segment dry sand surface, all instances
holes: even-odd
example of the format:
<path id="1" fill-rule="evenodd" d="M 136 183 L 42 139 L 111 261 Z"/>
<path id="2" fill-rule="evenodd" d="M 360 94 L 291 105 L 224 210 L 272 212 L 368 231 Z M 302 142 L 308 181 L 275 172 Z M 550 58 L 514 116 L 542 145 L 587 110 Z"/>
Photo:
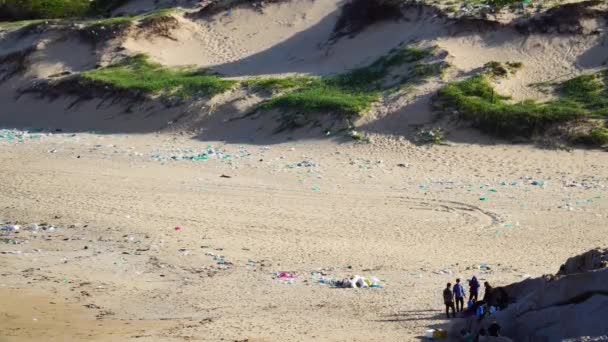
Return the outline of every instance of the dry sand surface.
<path id="1" fill-rule="evenodd" d="M 607 159 L 601 151 L 544 151 L 525 146 L 484 146 L 462 145 L 426 148 L 399 141 L 380 139 L 373 146 L 334 142 L 294 141 L 268 146 L 200 142 L 173 135 L 98 135 L 81 133 L 55 135 L 0 144 L 0 218 L 24 225 L 18 234 L 3 231 L 1 248 L 2 278 L 0 284 L 2 302 L 0 328 L 2 341 L 142 340 L 157 341 L 206 340 L 274 341 L 279 340 L 415 340 L 427 327 L 443 323 L 441 290 L 447 281 L 477 275 L 497 285 L 556 271 L 566 257 L 608 243 Z M 320 270 L 335 278 L 356 274 L 381 278 L 383 289 L 334 289 L 313 280 L 310 273 Z M 204 161 L 166 160 L 173 156 L 189 156 L 206 150 L 207 144 L 231 156 Z M 55 231 L 29 231 L 24 227 L 33 222 L 58 226 Z M 294 272 L 299 276 L 292 283 L 272 277 L 274 272 Z M 223 255 L 226 264 L 218 263 L 212 255 Z M 313 162 L 315 166 L 296 166 L 303 161 Z M 530 184 L 535 180 L 546 182 L 544 187 Z M 485 263 L 490 270 L 477 269 Z"/>

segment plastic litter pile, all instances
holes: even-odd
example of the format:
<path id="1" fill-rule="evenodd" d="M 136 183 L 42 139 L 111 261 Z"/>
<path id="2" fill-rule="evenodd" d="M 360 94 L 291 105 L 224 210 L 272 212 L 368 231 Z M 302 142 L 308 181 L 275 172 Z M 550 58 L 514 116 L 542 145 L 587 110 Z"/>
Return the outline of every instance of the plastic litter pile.
<path id="1" fill-rule="evenodd" d="M 288 284 L 294 284 L 296 281 L 297 276 L 295 273 L 283 272 L 275 272 L 277 273 L 273 273 L 273 278 L 281 280 L 283 283 Z"/>
<path id="2" fill-rule="evenodd" d="M 27 140 L 31 140 L 40 139 L 43 135 L 36 133 L 31 133 L 27 131 L 14 130 L 4 129 L 0 129 L 0 141 L 16 142 L 21 143 Z"/>
<path id="3" fill-rule="evenodd" d="M 224 256 L 215 254 L 210 252 L 208 252 L 204 254 L 213 258 L 213 260 L 218 264 L 216 265 L 220 265 L 220 268 L 227 268 L 232 265 L 232 262 L 227 261 Z"/>
<path id="4" fill-rule="evenodd" d="M 232 158 L 233 156 L 230 154 L 217 150 L 211 146 L 207 146 L 204 151 L 200 152 L 196 152 L 192 149 L 178 150 L 168 151 L 164 154 L 160 153 L 156 153 L 151 156 L 152 159 L 157 161 L 164 162 L 172 160 L 175 161 L 189 160 L 192 161 L 207 161 L 213 159 L 223 160 Z"/>
<path id="5" fill-rule="evenodd" d="M 340 279 L 329 278 L 324 276 L 320 273 L 316 272 L 312 274 L 312 279 L 316 281 L 320 284 L 326 284 L 332 287 L 341 288 L 382 288 L 382 286 L 379 279 L 375 277 L 364 277 L 357 275 L 344 278 Z"/>
<path id="6" fill-rule="evenodd" d="M 314 162 L 310 161 L 304 161 L 294 164 L 288 165 L 288 168 L 294 168 L 298 167 L 307 168 L 313 168 L 317 165 Z"/>
<path id="7" fill-rule="evenodd" d="M 50 225 L 33 223 L 24 228 L 26 229 L 25 230 L 33 231 L 37 231 L 41 230 L 50 232 L 54 231 L 58 228 L 57 227 Z M 11 232 L 18 232 L 22 229 L 21 225 L 15 224 L 4 224 L 6 225 L 2 225 L 1 231 Z"/>
<path id="8" fill-rule="evenodd" d="M 52 232 L 58 229 L 58 227 L 46 224 L 41 224 L 33 223 L 24 227 L 18 224 L 4 223 L 0 219 L 0 242 L 13 245 L 17 245 L 27 243 L 30 241 L 25 237 L 19 238 L 16 236 L 23 235 L 19 232 L 25 231 L 29 231 L 33 234 L 37 234 L 38 231 Z"/>

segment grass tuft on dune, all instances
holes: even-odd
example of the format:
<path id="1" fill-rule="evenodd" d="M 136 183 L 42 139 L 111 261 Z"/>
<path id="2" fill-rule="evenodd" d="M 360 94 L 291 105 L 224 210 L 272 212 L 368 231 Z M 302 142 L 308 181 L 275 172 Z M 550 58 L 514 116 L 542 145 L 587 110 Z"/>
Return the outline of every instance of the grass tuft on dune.
<path id="1" fill-rule="evenodd" d="M 455 111 L 463 118 L 470 121 L 476 126 L 488 133 L 504 137 L 525 136 L 529 137 L 539 133 L 550 125 L 584 119 L 607 119 L 608 113 L 608 90 L 606 83 L 608 72 L 604 71 L 593 75 L 583 75 L 564 82 L 556 86 L 559 95 L 557 99 L 543 103 L 532 100 L 527 100 L 519 102 L 512 102 L 511 98 L 497 93 L 490 82 L 488 74 L 481 74 L 462 81 L 451 83 L 439 91 L 437 101 L 443 111 Z M 606 133 L 605 128 L 598 128 L 591 133 L 588 141 L 599 142 L 603 140 Z"/>
<path id="2" fill-rule="evenodd" d="M 169 8 L 170 9 L 162 9 L 149 12 L 144 14 L 132 16 L 121 16 L 89 21 L 84 23 L 90 26 L 101 26 L 99 25 L 107 26 L 118 25 L 137 21 L 144 22 L 148 20 L 165 17 L 169 16 L 177 10 Z"/>
<path id="3" fill-rule="evenodd" d="M 87 16 L 102 15 L 107 15 L 114 9 L 127 2 L 127 0 L 0 0 L 0 19 L 12 21 L 19 20 L 44 19 L 69 18 L 82 18 Z"/>
<path id="4" fill-rule="evenodd" d="M 201 70 L 182 68 L 177 69 L 165 67 L 157 63 L 151 62 L 148 56 L 140 54 L 128 58 L 114 65 L 82 73 L 81 77 L 87 80 L 102 83 L 118 89 L 131 90 L 138 90 L 146 93 L 177 97 L 182 99 L 186 99 L 198 96 L 213 96 L 224 92 L 232 88 L 238 82 L 224 79 L 217 75 Z"/>
<path id="5" fill-rule="evenodd" d="M 248 81 L 249 85 L 258 86 L 266 90 L 275 91 L 288 91 L 259 104 L 259 109 L 279 109 L 287 111 L 307 113 L 324 112 L 331 112 L 351 117 L 361 115 L 367 111 L 375 101 L 379 99 L 383 91 L 395 85 L 386 85 L 386 79 L 393 69 L 406 64 L 416 63 L 434 54 L 434 49 L 425 50 L 405 47 L 392 50 L 387 56 L 381 57 L 369 66 L 358 68 L 343 74 L 318 78 L 303 76 L 296 76 L 285 78 L 256 79 Z M 420 74 L 421 68 L 417 68 L 415 64 L 409 70 L 409 77 L 402 78 L 400 83 L 404 83 L 412 79 L 431 76 L 428 68 L 424 68 L 425 72 Z"/>

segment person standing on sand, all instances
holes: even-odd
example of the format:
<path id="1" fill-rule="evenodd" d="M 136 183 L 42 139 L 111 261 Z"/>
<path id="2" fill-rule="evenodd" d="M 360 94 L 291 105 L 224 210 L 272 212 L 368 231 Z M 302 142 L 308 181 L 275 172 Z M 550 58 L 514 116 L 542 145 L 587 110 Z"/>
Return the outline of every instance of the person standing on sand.
<path id="1" fill-rule="evenodd" d="M 493 292 L 493 288 L 489 283 L 487 280 L 485 283 L 484 281 L 484 293 L 483 302 L 488 304 L 489 306 L 490 304 L 490 299 L 492 298 Z"/>
<path id="2" fill-rule="evenodd" d="M 452 311 L 452 317 L 454 318 L 456 317 L 456 313 L 454 303 L 454 295 L 451 289 L 451 283 L 447 283 L 447 285 L 443 292 L 444 304 L 445 302 L 446 310 L 446 315 L 448 319 L 450 318 L 449 313 L 450 308 Z"/>
<path id="3" fill-rule="evenodd" d="M 471 280 L 469 281 L 470 293 L 470 299 L 474 301 L 472 302 L 477 302 L 478 300 L 478 293 L 480 285 L 479 281 L 477 280 L 476 276 L 473 276 Z"/>
<path id="4" fill-rule="evenodd" d="M 463 286 L 460 283 L 460 278 L 456 279 L 456 283 L 453 288 L 454 295 L 456 302 L 456 312 L 460 312 L 464 310 L 464 300 L 466 296 Z"/>

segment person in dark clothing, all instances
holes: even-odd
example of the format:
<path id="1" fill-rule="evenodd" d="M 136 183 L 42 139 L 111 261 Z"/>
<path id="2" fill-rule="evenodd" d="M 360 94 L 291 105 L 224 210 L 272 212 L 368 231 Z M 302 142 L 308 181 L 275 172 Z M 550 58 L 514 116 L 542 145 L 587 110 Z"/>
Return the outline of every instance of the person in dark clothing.
<path id="1" fill-rule="evenodd" d="M 456 315 L 455 312 L 454 299 L 454 295 L 451 289 L 451 283 L 447 283 L 447 285 L 443 292 L 444 303 L 446 307 L 446 314 L 447 318 L 450 318 L 449 313 L 450 308 L 452 311 L 452 316 L 454 319 Z"/>
<path id="2" fill-rule="evenodd" d="M 480 285 L 478 280 L 477 280 L 476 276 L 473 276 L 471 280 L 469 281 L 470 295 L 470 299 L 474 302 L 476 302 L 478 299 L 478 293 Z"/>
<path id="3" fill-rule="evenodd" d="M 487 281 L 485 282 L 484 283 L 484 295 L 482 300 L 486 303 L 490 303 L 489 302 L 493 295 L 493 287 Z"/>
<path id="4" fill-rule="evenodd" d="M 494 337 L 499 337 L 501 328 L 497 321 L 495 320 L 494 319 L 492 323 L 489 327 L 488 330 L 489 336 Z"/>
<path id="5" fill-rule="evenodd" d="M 490 286 L 489 290 L 486 286 L 486 294 L 484 294 L 484 299 L 489 306 L 493 306 L 503 310 L 508 306 L 510 300 L 507 292 L 503 287 L 499 287 L 493 288 Z"/>
<path id="6" fill-rule="evenodd" d="M 475 299 L 472 308 L 471 306 L 471 311 L 473 314 L 477 314 L 479 310 L 479 307 L 483 307 L 483 314 L 479 316 L 480 321 L 484 317 L 488 310 L 487 309 L 489 308 L 488 301 L 492 296 L 493 289 L 487 280 L 484 284 L 485 292 L 482 300 Z M 471 295 L 471 299 L 473 296 L 473 287 L 470 291 Z M 472 283 L 474 279 L 476 282 L 477 280 L 474 276 L 470 283 Z M 478 289 L 475 294 L 477 298 Z"/>
<path id="7" fill-rule="evenodd" d="M 456 311 L 459 312 L 463 311 L 464 307 L 464 300 L 466 296 L 465 293 L 463 286 L 460 283 L 460 279 L 456 279 L 456 283 L 453 288 L 454 295 L 456 303 Z"/>
<path id="8" fill-rule="evenodd" d="M 470 309 L 473 314 L 477 314 L 479 310 L 479 307 L 483 307 L 482 314 L 481 313 L 477 319 L 482 320 L 488 312 L 489 306 L 488 300 L 492 298 L 493 289 L 488 281 L 484 282 L 485 291 L 483 299 L 479 301 L 475 301 L 471 309 Z"/>

